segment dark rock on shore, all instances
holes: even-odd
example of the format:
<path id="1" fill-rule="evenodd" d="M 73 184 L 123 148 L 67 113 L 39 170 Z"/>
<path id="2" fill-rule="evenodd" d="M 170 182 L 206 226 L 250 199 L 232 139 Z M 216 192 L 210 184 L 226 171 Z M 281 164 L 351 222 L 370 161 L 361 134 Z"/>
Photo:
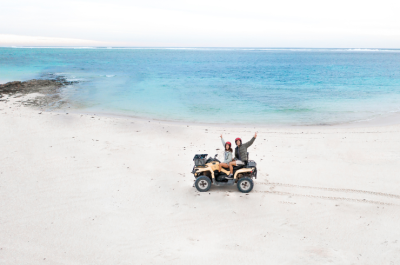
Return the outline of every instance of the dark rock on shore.
<path id="1" fill-rule="evenodd" d="M 27 81 L 17 81 L 9 82 L 4 84 L 0 84 L 0 99 L 5 95 L 17 97 L 21 95 L 25 95 L 33 93 L 39 93 L 44 96 L 34 97 L 36 98 L 20 101 L 23 105 L 26 105 L 43 108 L 60 108 L 64 106 L 68 105 L 67 98 L 61 98 L 61 88 L 68 85 L 71 85 L 78 82 L 72 82 L 68 81 L 63 77 L 56 77 L 49 75 L 47 79 L 35 79 Z"/>
<path id="2" fill-rule="evenodd" d="M 73 84 L 73 82 L 69 82 L 64 78 L 60 77 L 55 79 L 35 79 L 27 81 L 22 82 L 18 81 L 9 82 L 4 84 L 0 84 L 0 98 L 5 94 L 13 95 L 20 93 L 24 94 L 33 93 L 52 94 L 57 91 L 60 87 Z"/>

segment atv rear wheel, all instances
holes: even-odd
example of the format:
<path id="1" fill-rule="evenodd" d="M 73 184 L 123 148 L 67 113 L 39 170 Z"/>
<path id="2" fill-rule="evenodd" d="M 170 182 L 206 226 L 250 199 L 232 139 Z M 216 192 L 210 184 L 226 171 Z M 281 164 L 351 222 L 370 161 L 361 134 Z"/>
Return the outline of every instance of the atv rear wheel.
<path id="1" fill-rule="evenodd" d="M 196 179 L 195 184 L 196 189 L 200 192 L 204 192 L 208 191 L 211 187 L 211 181 L 209 177 L 205 176 L 201 176 Z"/>
<path id="2" fill-rule="evenodd" d="M 248 193 L 252 190 L 254 185 L 252 179 L 247 177 L 243 177 L 239 179 L 237 183 L 238 190 L 243 193 Z"/>

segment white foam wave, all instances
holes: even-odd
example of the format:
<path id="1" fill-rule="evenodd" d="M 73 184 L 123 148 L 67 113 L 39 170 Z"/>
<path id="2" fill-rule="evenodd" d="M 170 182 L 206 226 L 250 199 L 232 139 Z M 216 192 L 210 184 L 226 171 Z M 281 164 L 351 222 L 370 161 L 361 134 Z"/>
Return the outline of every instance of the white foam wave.
<path id="1" fill-rule="evenodd" d="M 353 49 L 348 49 L 345 51 L 353 51 L 368 52 L 377 52 L 390 51 L 392 50 L 384 49 L 365 49 L 359 48 L 355 48 Z"/>

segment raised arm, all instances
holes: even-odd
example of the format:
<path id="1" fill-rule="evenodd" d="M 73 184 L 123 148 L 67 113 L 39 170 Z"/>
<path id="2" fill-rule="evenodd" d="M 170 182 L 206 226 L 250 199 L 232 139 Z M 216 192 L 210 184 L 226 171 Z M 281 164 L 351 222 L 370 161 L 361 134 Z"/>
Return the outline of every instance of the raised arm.
<path id="1" fill-rule="evenodd" d="M 255 134 L 251 140 L 243 144 L 244 146 L 249 147 L 253 144 L 257 136 L 257 133 L 255 133 Z"/>
<path id="2" fill-rule="evenodd" d="M 221 137 L 221 140 L 225 151 L 225 144 L 226 144 L 222 136 L 222 133 L 220 137 Z"/>

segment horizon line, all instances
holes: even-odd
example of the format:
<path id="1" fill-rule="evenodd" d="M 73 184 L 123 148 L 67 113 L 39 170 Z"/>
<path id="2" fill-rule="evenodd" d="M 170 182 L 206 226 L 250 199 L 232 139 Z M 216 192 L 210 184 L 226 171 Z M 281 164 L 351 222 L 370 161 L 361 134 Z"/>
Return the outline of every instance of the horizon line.
<path id="1" fill-rule="evenodd" d="M 69 46 L 71 45 L 63 46 L 59 45 L 51 46 L 52 45 L 41 46 L 29 45 L 25 46 L 15 45 L 11 45 L 4 46 L 0 45 L 0 48 L 67 48 L 75 48 L 88 49 L 92 48 L 111 49 L 125 49 L 123 48 L 130 49 L 349 49 L 372 50 L 400 50 L 400 48 L 390 48 L 356 47 L 279 47 L 257 46 L 227 46 L 223 47 L 213 46 Z"/>

